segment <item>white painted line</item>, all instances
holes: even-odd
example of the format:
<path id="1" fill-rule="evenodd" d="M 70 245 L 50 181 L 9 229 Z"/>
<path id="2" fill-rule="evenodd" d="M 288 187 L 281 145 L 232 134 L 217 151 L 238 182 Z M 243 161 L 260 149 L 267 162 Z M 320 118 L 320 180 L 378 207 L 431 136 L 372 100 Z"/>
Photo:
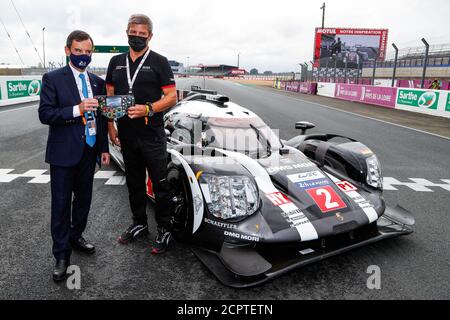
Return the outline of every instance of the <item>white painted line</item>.
<path id="1" fill-rule="evenodd" d="M 333 107 L 314 102 L 312 102 L 298 98 L 296 98 L 279 93 L 275 92 L 271 92 L 274 94 L 278 95 L 306 103 L 308 103 L 322 107 L 330 109 L 349 114 L 354 115 L 359 117 L 376 121 L 383 123 L 388 124 L 399 127 L 430 135 L 448 140 L 450 140 L 450 138 L 438 134 L 432 133 L 418 129 L 402 125 L 371 117 L 362 115 L 352 112 Z M 267 92 L 269 92 L 264 90 L 257 88 L 255 89 L 262 91 Z"/>
<path id="2" fill-rule="evenodd" d="M 26 183 L 31 184 L 48 184 L 50 181 L 50 174 L 44 174 L 47 170 L 36 169 L 30 170 L 22 174 L 13 174 L 14 169 L 0 169 L 0 183 L 10 183 L 15 180 L 19 178 L 33 178 Z M 95 174 L 94 179 L 100 179 L 107 180 L 104 185 L 116 185 L 120 186 L 126 184 L 125 176 L 115 176 L 116 171 L 99 171 Z"/>
<path id="3" fill-rule="evenodd" d="M 11 174 L 9 173 L 15 170 L 13 169 L 0 169 L 0 183 L 9 183 L 11 182 L 20 176 L 20 175 L 15 174 Z"/>
<path id="4" fill-rule="evenodd" d="M 383 189 L 386 191 L 398 191 L 397 186 L 401 186 L 406 187 L 415 192 L 421 192 L 432 193 L 438 190 L 444 190 L 450 192 L 450 179 L 439 179 L 442 183 L 439 182 L 435 183 L 428 179 L 418 178 L 404 178 L 408 180 L 404 182 L 392 177 L 384 177 Z M 36 169 L 29 170 L 22 174 L 13 173 L 15 169 L 0 169 L 0 183 L 10 183 L 19 178 L 33 178 L 25 183 L 34 184 L 48 184 L 50 181 L 50 174 L 43 174 L 48 170 Z M 126 184 L 126 177 L 122 175 L 115 175 L 118 171 L 104 171 L 100 170 L 95 174 L 94 179 L 99 180 L 106 180 L 105 185 L 114 186 L 122 186 Z M 295 217 L 298 213 L 292 208 L 294 210 L 289 210 L 289 214 L 291 214 Z M 332 178 L 334 182 L 339 181 L 335 178 Z M 357 200 L 358 204 L 361 200 Z M 433 190 L 429 188 L 434 188 Z"/>
<path id="5" fill-rule="evenodd" d="M 94 178 L 97 179 L 109 179 L 115 175 L 116 171 L 99 171 L 95 174 Z"/>
<path id="6" fill-rule="evenodd" d="M 113 176 L 115 177 L 111 177 L 105 184 L 106 185 L 124 185 L 126 184 L 126 180 L 125 176 Z"/>
<path id="7" fill-rule="evenodd" d="M 50 175 L 42 175 L 37 177 L 36 177 L 28 182 L 28 184 L 46 184 L 50 183 Z"/>
<path id="8" fill-rule="evenodd" d="M 48 170 L 30 170 L 21 175 L 21 177 L 29 177 L 34 178 L 42 175 Z"/>

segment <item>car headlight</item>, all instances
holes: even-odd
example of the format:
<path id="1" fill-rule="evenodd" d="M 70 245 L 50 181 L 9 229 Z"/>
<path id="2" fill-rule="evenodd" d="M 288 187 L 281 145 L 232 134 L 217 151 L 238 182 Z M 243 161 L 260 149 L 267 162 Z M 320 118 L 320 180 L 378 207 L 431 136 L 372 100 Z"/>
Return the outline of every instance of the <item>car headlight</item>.
<path id="1" fill-rule="evenodd" d="M 201 185 L 205 200 L 208 206 L 209 211 L 217 218 L 224 219 L 224 220 L 242 218 L 253 214 L 258 210 L 259 198 L 257 188 L 253 180 L 246 176 L 221 176 L 209 174 L 203 174 L 201 177 Z"/>
<path id="2" fill-rule="evenodd" d="M 367 184 L 375 188 L 382 189 L 383 187 L 383 178 L 381 170 L 381 167 L 378 158 L 374 155 L 366 159 L 367 169 Z"/>

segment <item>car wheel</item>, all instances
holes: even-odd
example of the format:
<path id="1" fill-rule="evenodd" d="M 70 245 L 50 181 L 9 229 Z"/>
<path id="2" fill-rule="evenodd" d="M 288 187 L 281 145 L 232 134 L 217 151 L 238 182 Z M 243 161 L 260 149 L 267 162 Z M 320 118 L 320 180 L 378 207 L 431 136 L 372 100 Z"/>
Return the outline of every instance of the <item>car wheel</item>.
<path id="1" fill-rule="evenodd" d="M 180 241 L 187 242 L 192 238 L 193 224 L 193 206 L 192 195 L 187 176 L 182 167 L 177 166 L 172 161 L 168 165 L 168 180 L 171 190 L 171 197 L 173 205 L 172 213 L 173 221 L 173 233 L 176 239 Z"/>

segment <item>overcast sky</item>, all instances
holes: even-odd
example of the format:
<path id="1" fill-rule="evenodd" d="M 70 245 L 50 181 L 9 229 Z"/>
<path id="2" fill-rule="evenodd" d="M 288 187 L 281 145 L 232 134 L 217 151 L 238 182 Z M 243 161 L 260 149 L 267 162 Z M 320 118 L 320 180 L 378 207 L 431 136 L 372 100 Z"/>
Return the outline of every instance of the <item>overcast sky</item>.
<path id="1" fill-rule="evenodd" d="M 292 0 L 185 0 L 156 1 L 152 0 L 139 1 L 135 0 L 116 1 L 80 0 L 76 1 L 46 0 L 37 1 L 13 0 L 17 7 L 40 55 L 42 56 L 42 27 L 46 27 L 45 36 L 47 61 L 61 62 L 64 58 L 64 43 L 69 32 L 77 28 L 87 31 L 98 45 L 127 45 L 125 30 L 128 17 L 133 13 L 144 13 L 150 16 L 154 23 L 154 37 L 151 43 L 152 49 L 172 60 L 186 64 L 189 56 L 189 64 L 227 64 L 236 65 L 239 51 L 241 66 L 249 70 L 255 66 L 259 71 L 271 70 L 276 72 L 299 70 L 297 63 L 312 60 L 315 28 L 321 25 L 321 7 L 323 0 L 296 1 Z M 450 22 L 448 16 L 450 12 L 450 1 L 446 0 L 362 0 L 358 1 L 342 0 L 327 0 L 326 27 L 389 28 L 389 44 L 395 42 L 401 47 L 421 46 L 420 38 L 425 37 L 432 44 L 450 43 Z M 39 60 L 9 0 L 0 0 L 0 17 L 4 22 L 26 65 L 37 65 Z M 0 63 L 21 64 L 5 31 L 0 24 Z M 93 57 L 93 66 L 107 66 L 111 54 L 98 54 Z"/>

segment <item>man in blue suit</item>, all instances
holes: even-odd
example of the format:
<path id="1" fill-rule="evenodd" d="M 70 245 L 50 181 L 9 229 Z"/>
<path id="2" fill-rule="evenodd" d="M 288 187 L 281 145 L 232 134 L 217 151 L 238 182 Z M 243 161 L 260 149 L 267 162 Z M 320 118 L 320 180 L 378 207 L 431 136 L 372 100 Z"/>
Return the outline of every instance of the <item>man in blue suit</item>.
<path id="1" fill-rule="evenodd" d="M 43 76 L 39 110 L 39 118 L 42 123 L 49 126 L 49 131 L 45 161 L 50 164 L 51 186 L 51 231 L 53 242 L 53 254 L 56 260 L 53 276 L 54 281 L 61 281 L 65 279 L 72 249 L 92 255 L 95 251 L 95 247 L 82 237 L 86 227 L 91 204 L 93 181 L 96 162 L 107 166 L 110 160 L 107 133 L 107 120 L 97 112 L 98 103 L 94 96 L 106 94 L 104 80 L 85 70 L 91 61 L 93 49 L 93 42 L 90 36 L 82 31 L 74 31 L 68 36 L 65 51 L 70 60 L 66 67 L 47 73 Z"/>

